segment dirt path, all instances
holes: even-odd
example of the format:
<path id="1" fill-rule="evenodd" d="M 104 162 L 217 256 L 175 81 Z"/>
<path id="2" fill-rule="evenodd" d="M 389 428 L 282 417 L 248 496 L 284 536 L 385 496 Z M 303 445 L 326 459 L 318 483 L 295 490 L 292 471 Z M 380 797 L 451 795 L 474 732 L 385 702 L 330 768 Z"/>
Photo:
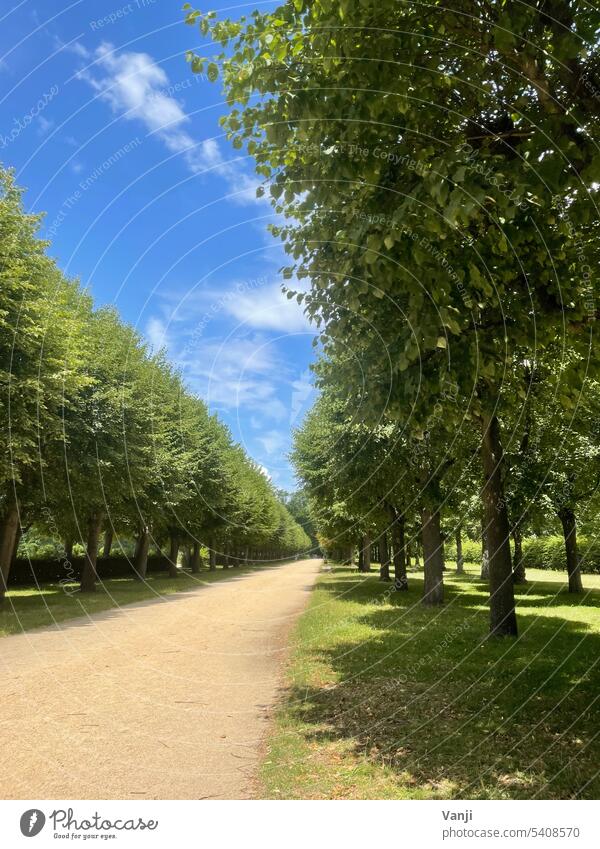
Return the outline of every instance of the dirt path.
<path id="1" fill-rule="evenodd" d="M 289 630 L 306 602 L 321 561 L 307 560 L 235 577 L 155 602 L 142 602 L 47 628 L 4 638 L 0 640 L 0 725 L 3 733 L 0 760 L 0 798 L 44 799 L 156 798 L 160 799 L 251 798 L 268 719 L 278 695 Z"/>

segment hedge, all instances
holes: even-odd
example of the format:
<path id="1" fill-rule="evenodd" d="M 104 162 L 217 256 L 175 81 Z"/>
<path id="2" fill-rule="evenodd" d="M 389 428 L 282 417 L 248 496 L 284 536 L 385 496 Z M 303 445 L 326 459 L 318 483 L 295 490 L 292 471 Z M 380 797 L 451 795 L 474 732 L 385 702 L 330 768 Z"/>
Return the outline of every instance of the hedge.
<path id="1" fill-rule="evenodd" d="M 35 586 L 39 584 L 79 581 L 83 562 L 83 557 L 74 557 L 68 562 L 63 558 L 34 559 L 17 558 L 10 571 L 8 582 L 8 586 Z M 99 557 L 97 563 L 97 572 L 100 579 L 105 579 L 119 577 L 132 577 L 134 574 L 132 562 L 123 556 L 112 556 L 107 558 Z M 148 556 L 147 573 L 164 570 L 166 575 L 165 559 L 163 555 Z"/>
<path id="2" fill-rule="evenodd" d="M 462 552 L 464 562 L 477 563 L 481 562 L 482 547 L 480 541 L 473 541 L 463 536 L 462 543 Z M 444 549 L 445 557 L 451 560 L 456 560 L 456 543 L 455 545 L 454 535 L 451 539 L 447 539 L 444 544 Z"/>
<path id="3" fill-rule="evenodd" d="M 566 560 L 564 539 L 560 536 L 546 536 L 548 537 L 529 538 L 523 542 L 523 559 L 526 569 L 531 568 L 566 571 Z M 600 542 L 582 535 L 578 540 L 578 549 L 581 571 L 585 573 L 600 573 Z"/>
<path id="4" fill-rule="evenodd" d="M 544 536 L 546 537 L 530 538 L 523 541 L 523 559 L 525 568 L 533 568 L 560 571 L 566 571 L 566 560 L 564 540 L 562 536 Z M 600 573 L 600 542 L 581 535 L 578 539 L 578 548 L 581 571 L 585 573 Z M 481 564 L 481 542 L 463 539 L 463 557 L 466 562 Z M 446 541 L 444 548 L 446 557 L 450 560 L 456 560 L 456 546 L 453 539 Z"/>

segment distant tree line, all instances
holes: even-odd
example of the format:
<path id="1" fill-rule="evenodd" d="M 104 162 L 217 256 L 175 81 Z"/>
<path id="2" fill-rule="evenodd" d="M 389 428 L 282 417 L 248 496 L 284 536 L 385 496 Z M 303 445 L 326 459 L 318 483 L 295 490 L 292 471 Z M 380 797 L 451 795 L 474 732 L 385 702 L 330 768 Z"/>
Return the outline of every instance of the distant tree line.
<path id="1" fill-rule="evenodd" d="M 169 364 L 164 352 L 153 353 L 133 328 L 122 321 L 114 308 L 94 309 L 90 295 L 75 281 L 67 279 L 47 253 L 48 243 L 38 237 L 41 216 L 24 212 L 21 192 L 9 170 L 0 170 L 0 480 L 0 597 L 4 597 L 10 570 L 23 530 L 32 527 L 61 540 L 67 564 L 75 542 L 83 542 L 85 551 L 80 590 L 95 590 L 99 545 L 109 552 L 114 534 L 136 540 L 131 566 L 137 578 L 144 579 L 150 545 L 165 546 L 164 565 L 175 578 L 181 546 L 189 550 L 190 569 L 199 571 L 202 543 L 209 549 L 209 568 L 215 568 L 217 550 L 226 564 L 288 556 L 309 548 L 309 538 L 276 494 L 270 482 L 232 437 L 228 430 L 185 385 L 179 372 Z"/>

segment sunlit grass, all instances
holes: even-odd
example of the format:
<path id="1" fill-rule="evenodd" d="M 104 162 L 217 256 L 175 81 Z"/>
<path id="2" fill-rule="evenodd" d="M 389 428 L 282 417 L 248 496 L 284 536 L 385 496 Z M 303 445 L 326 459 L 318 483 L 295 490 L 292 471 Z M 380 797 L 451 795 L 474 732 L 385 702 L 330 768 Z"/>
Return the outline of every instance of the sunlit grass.
<path id="1" fill-rule="evenodd" d="M 488 619 L 487 589 L 471 566 L 464 577 L 446 571 L 446 602 L 440 610 L 421 606 L 421 574 L 411 574 L 409 593 L 393 593 L 373 575 L 365 577 L 342 567 L 323 575 L 306 612 L 296 627 L 288 673 L 289 693 L 280 710 L 263 769 L 264 795 L 273 798 L 596 798 L 600 790 L 599 700 L 600 628 L 600 576 L 584 575 L 585 595 L 568 596 L 563 574 L 530 569 L 528 585 L 517 588 L 520 635 L 517 640 L 486 640 Z"/>

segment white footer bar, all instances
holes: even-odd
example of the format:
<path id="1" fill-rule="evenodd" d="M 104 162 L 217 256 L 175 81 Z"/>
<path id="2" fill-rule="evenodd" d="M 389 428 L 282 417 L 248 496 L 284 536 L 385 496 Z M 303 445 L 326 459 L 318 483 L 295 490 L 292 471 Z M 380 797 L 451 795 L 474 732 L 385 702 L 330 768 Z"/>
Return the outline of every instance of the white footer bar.
<path id="1" fill-rule="evenodd" d="M 488 801 L 459 802 L 429 801 L 145 801 L 0 801 L 0 847 L 22 846 L 111 845 L 118 847 L 163 847 L 177 849 L 205 846 L 209 849 L 259 847 L 263 849 L 368 849 L 372 847 L 468 847 L 561 847 L 577 849 L 596 849 L 600 844 L 600 803 L 592 801 Z"/>

